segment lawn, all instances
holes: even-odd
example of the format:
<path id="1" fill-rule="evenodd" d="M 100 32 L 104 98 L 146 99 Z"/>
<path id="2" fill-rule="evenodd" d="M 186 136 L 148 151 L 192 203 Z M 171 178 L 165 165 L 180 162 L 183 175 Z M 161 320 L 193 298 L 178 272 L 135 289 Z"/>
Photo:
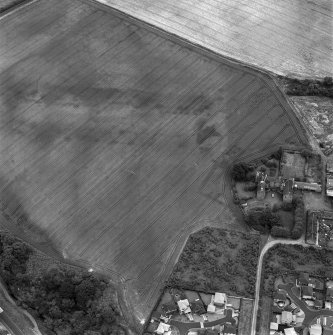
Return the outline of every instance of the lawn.
<path id="1" fill-rule="evenodd" d="M 283 144 L 303 145 L 307 141 L 302 128 L 282 95 L 268 77 L 217 57 L 187 48 L 163 35 L 115 14 L 112 10 L 80 0 L 41 0 L 0 20 L 1 57 L 0 68 L 0 195 L 2 212 L 11 220 L 7 226 L 40 248 L 52 245 L 67 259 L 110 274 L 124 290 L 130 315 L 135 317 L 139 326 L 142 318 L 147 317 L 158 298 L 164 280 L 169 276 L 189 233 L 207 225 L 246 231 L 244 224 L 235 217 L 230 189 L 229 167 L 236 159 L 249 160 L 266 155 Z M 244 291 L 247 283 L 241 282 Z"/>
<path id="2" fill-rule="evenodd" d="M 210 292 L 221 291 L 229 295 L 251 297 L 253 296 L 254 290 L 257 263 L 259 252 L 259 248 L 260 238 L 258 234 L 248 234 L 230 231 L 214 228 L 205 228 L 190 236 L 180 257 L 168 281 L 167 285 L 190 289 L 197 291 Z"/>
<path id="3" fill-rule="evenodd" d="M 238 335 L 248 335 L 251 328 L 252 323 L 253 305 L 253 301 L 251 300 L 246 299 L 242 299 L 241 303 L 239 319 L 238 330 Z"/>

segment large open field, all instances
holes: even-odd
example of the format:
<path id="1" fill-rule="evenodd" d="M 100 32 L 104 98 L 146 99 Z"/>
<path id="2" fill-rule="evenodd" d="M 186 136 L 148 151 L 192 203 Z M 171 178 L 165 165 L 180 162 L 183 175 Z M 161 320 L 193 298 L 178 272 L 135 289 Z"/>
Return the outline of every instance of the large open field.
<path id="1" fill-rule="evenodd" d="M 168 277 L 187 236 L 193 231 L 205 225 L 211 225 L 238 230 L 246 229 L 233 213 L 229 173 L 230 164 L 237 159 L 252 159 L 276 150 L 280 144 L 304 144 L 306 139 L 301 127 L 281 92 L 277 90 L 269 78 L 218 58 L 198 53 L 116 15 L 112 11 L 77 0 L 40 0 L 0 21 L 0 185 L 1 210 L 30 235 L 43 232 L 68 259 L 83 261 L 88 266 L 117 275 L 120 281 L 126 284 L 128 305 L 137 319 L 147 316 L 153 307 L 163 283 Z"/>
<path id="2" fill-rule="evenodd" d="M 98 0 L 159 27 L 173 34 L 179 35 L 193 42 L 219 53 L 269 70 L 281 74 L 293 74 L 304 77 L 311 76 L 333 75 L 333 47 L 332 40 L 333 18 L 333 4 L 331 0 L 312 1 L 308 0 L 257 0 L 253 1 L 237 0 L 193 0 L 154 0 Z"/>

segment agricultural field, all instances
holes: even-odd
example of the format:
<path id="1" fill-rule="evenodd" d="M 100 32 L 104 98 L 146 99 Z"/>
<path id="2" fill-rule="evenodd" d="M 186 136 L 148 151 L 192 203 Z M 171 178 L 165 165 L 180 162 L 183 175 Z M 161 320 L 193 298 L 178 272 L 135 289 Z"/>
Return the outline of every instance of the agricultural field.
<path id="1" fill-rule="evenodd" d="M 176 287 L 210 293 L 223 291 L 229 295 L 247 297 L 252 297 L 254 293 L 257 262 L 259 251 L 260 239 L 259 234 L 243 233 L 207 227 L 191 235 L 190 236 L 170 277 L 167 285 L 171 287 Z"/>
<path id="2" fill-rule="evenodd" d="M 138 23 L 134 23 L 108 9 L 82 0 L 40 0 L 0 20 L 0 82 L 0 200 L 2 217 L 10 221 L 6 228 L 24 232 L 27 240 L 45 251 L 51 245 L 67 259 L 110 275 L 121 289 L 124 304 L 137 323 L 148 316 L 173 268 L 179 254 L 189 234 L 207 225 L 246 231 L 246 227 L 238 218 L 232 202 L 230 168 L 235 160 L 251 160 L 267 155 L 284 143 L 303 147 L 307 141 L 305 134 L 281 92 L 267 76 L 243 68 L 222 58 L 187 48 Z"/>
<path id="3" fill-rule="evenodd" d="M 333 74 L 332 25 L 332 2 L 328 0 L 317 1 L 303 0 L 291 1 L 287 0 L 277 1 L 273 0 L 235 1 L 198 0 L 194 1 L 184 0 L 179 1 L 159 0 L 154 1 L 146 0 L 99 0 L 101 2 L 125 12 L 135 17 L 195 43 L 219 53 L 279 74 L 294 75 L 302 77 L 327 76 Z"/>

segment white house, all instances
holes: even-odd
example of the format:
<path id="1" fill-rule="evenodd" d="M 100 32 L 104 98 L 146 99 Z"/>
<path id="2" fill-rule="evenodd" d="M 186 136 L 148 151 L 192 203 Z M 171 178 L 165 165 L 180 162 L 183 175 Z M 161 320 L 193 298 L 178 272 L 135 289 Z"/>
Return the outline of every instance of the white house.
<path id="1" fill-rule="evenodd" d="M 214 304 L 217 306 L 224 306 L 227 302 L 227 295 L 224 293 L 222 293 L 216 292 L 214 298 Z"/>
<path id="2" fill-rule="evenodd" d="M 183 299 L 185 300 L 180 300 L 177 302 L 180 313 L 180 314 L 184 313 L 184 314 L 192 312 L 191 311 L 190 305 L 188 299 Z"/>
<path id="3" fill-rule="evenodd" d="M 166 332 L 168 332 L 170 328 L 170 325 L 168 324 L 166 324 L 162 322 L 161 321 L 156 331 L 157 334 L 162 335 Z"/>

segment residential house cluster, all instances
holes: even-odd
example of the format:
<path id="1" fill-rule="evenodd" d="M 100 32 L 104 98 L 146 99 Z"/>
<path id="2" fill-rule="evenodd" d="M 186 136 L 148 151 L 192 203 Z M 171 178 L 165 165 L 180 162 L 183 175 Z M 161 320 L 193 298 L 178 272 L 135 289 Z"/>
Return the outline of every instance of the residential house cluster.
<path id="1" fill-rule="evenodd" d="M 193 314 L 198 315 L 203 317 L 203 321 L 207 321 L 207 317 L 206 313 L 210 313 L 223 314 L 225 309 L 229 306 L 227 303 L 227 295 L 224 293 L 216 292 L 212 297 L 210 304 L 206 308 L 202 301 L 199 299 L 190 302 L 187 298 L 182 297 L 178 294 L 173 294 L 174 300 L 168 302 L 161 305 L 162 315 L 158 313 L 153 313 L 151 322 L 159 321 L 159 325 L 155 331 L 156 334 L 161 335 L 170 335 L 171 333 L 169 321 L 173 315 L 177 314 L 180 315 L 185 315 L 189 321 L 194 321 Z M 232 330 L 232 326 L 228 327 L 220 334 L 226 334 L 231 335 L 236 334 L 236 327 L 233 333 Z M 228 333 L 225 332 L 228 330 Z"/>
<path id="2" fill-rule="evenodd" d="M 296 285 L 301 299 L 311 308 L 318 310 L 325 309 L 332 310 L 333 296 L 333 281 L 327 279 L 325 283 L 323 279 L 311 277 L 307 272 L 303 272 L 296 281 Z"/>
<path id="3" fill-rule="evenodd" d="M 280 291 L 275 292 L 273 299 L 274 302 L 273 307 L 273 319 L 270 325 L 270 334 L 273 335 L 281 334 L 290 335 L 295 335 L 297 334 L 294 327 L 302 323 L 305 316 L 303 312 L 289 299 L 284 291 L 278 290 Z"/>

